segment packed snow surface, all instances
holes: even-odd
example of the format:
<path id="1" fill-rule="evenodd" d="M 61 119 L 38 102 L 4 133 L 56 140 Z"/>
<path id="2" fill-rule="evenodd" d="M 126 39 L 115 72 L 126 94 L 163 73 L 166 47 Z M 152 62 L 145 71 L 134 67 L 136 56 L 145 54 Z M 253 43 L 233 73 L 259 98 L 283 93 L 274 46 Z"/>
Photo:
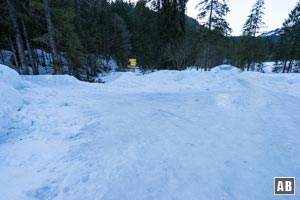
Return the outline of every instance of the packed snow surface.
<path id="1" fill-rule="evenodd" d="M 0 75 L 1 104 L 0 109 L 1 123 L 5 120 L 6 125 L 2 128 L 0 136 L 0 199 L 17 200 L 37 199 L 44 200 L 94 200 L 194 200 L 273 199 L 273 176 L 292 176 L 300 179 L 300 149 L 299 145 L 300 123 L 300 74 L 263 74 L 251 72 L 242 72 L 231 66 L 220 66 L 209 72 L 185 71 L 160 71 L 144 75 L 132 73 L 114 73 L 103 78 L 106 84 L 93 84 L 83 83 L 69 76 L 23 76 L 23 80 L 4 66 L 0 66 L 3 74 L 7 72 L 7 76 Z M 296 200 L 299 194 L 287 198 Z"/>

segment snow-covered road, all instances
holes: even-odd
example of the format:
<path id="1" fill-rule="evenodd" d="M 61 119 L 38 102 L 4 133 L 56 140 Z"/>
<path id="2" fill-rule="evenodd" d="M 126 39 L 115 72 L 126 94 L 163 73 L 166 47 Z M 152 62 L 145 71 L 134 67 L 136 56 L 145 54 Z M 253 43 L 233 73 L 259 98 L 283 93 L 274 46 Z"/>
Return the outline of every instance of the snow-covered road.
<path id="1" fill-rule="evenodd" d="M 242 199 L 273 199 L 273 176 L 294 176 L 300 180 L 300 149 L 299 145 L 300 127 L 300 75 L 265 75 L 257 73 L 240 73 L 233 69 L 217 68 L 211 72 L 200 72 L 190 71 L 178 72 L 164 71 L 142 76 L 126 73 L 118 73 L 109 77 L 107 84 L 93 84 L 81 83 L 65 77 L 49 78 L 46 82 L 44 77 L 25 77 L 28 86 L 19 91 L 24 103 L 11 122 L 11 126 L 5 134 L 0 135 L 0 198 L 11 200 L 39 199 L 85 200 L 90 199 L 113 200 L 157 200 Z M 296 188 L 297 196 L 287 199 L 297 199 L 300 193 Z"/>

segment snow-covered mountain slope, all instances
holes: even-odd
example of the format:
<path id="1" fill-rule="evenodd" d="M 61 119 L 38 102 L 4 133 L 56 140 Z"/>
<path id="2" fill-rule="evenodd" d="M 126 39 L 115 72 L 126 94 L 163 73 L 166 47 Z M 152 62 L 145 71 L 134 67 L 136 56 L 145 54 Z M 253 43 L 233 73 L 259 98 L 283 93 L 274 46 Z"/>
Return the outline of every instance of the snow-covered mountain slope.
<path id="1" fill-rule="evenodd" d="M 282 31 L 282 29 L 280 28 L 276 28 L 278 29 L 275 29 L 271 31 L 266 32 L 261 34 L 259 37 L 265 38 L 269 38 L 274 41 L 277 41 L 279 38 Z"/>
<path id="2" fill-rule="evenodd" d="M 263 37 L 278 36 L 280 36 L 281 30 L 282 32 L 281 28 L 276 28 L 278 29 L 275 29 L 271 31 L 263 33 L 259 36 Z"/>
<path id="3" fill-rule="evenodd" d="M 161 71 L 145 75 L 130 73 L 115 73 L 105 78 L 108 83 L 102 84 L 83 83 L 67 76 L 52 76 L 22 77 L 21 83 L 24 87 L 15 88 L 0 75 L 0 83 L 13 88 L 22 104 L 11 108 L 10 112 L 15 114 L 4 118 L 9 122 L 0 135 L 0 189 L 1 199 L 18 200 L 35 199 L 80 200 L 99 199 L 103 200 L 186 199 L 192 200 L 207 199 L 273 199 L 273 176 L 291 176 L 300 177 L 300 149 L 298 144 L 300 128 L 300 74 L 265 74 L 250 72 L 242 72 L 231 66 L 219 66 L 210 72 L 184 71 Z M 2 95 L 7 90 L 0 89 Z M 288 199 L 298 199 L 297 195 Z"/>

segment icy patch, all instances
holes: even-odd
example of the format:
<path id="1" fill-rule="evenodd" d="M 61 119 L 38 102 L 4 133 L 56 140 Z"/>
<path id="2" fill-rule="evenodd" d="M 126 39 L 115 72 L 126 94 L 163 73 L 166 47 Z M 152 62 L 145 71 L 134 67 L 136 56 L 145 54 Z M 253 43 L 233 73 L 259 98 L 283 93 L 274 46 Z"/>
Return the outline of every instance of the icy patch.
<path id="1" fill-rule="evenodd" d="M 225 109 L 229 109 L 232 108 L 232 101 L 229 94 L 223 93 L 219 94 L 217 94 L 216 97 L 216 104 L 217 106 Z"/>

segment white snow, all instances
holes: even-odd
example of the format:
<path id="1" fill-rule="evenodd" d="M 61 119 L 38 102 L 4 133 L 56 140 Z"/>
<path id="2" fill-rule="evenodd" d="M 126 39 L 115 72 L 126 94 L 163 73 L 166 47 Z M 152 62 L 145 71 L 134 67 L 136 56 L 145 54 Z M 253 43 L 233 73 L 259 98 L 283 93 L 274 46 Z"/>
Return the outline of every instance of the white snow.
<path id="1" fill-rule="evenodd" d="M 14 70 L 4 65 L 0 64 L 0 82 L 5 83 L 12 86 L 12 87 L 17 88 L 23 87 L 22 82 L 22 80 L 19 74 Z"/>
<path id="2" fill-rule="evenodd" d="M 0 92 L 1 90 L 0 97 L 0 137 L 2 137 L 5 132 L 4 128 L 6 128 L 10 125 L 8 124 L 10 120 L 14 115 L 17 110 L 21 107 L 23 102 L 22 101 L 21 97 L 17 89 L 24 87 L 24 83 L 23 85 L 22 82 L 21 78 L 16 71 L 13 70 L 4 65 L 0 65 Z"/>
<path id="3" fill-rule="evenodd" d="M 5 133 L 9 132 L 4 130 L 10 127 L 9 123 L 10 121 L 14 116 L 14 115 L 18 109 L 22 106 L 22 100 L 20 95 L 16 89 L 15 89 L 11 86 L 5 83 L 1 82 L 0 83 L 0 92 L 1 90 L 0 101 L 1 105 L 0 106 L 0 138 L 2 137 L 4 133 Z"/>
<path id="4" fill-rule="evenodd" d="M 49 86 L 47 87 L 54 86 L 56 87 L 70 85 L 74 86 L 84 84 L 84 82 L 80 82 L 79 80 L 72 76 L 68 75 L 54 75 L 56 76 L 50 75 L 42 75 L 38 76 L 31 75 L 27 76 L 23 76 L 23 80 L 29 81 L 41 86 Z"/>
<path id="5" fill-rule="evenodd" d="M 264 74 L 252 72 L 242 72 L 231 66 L 220 66 L 209 72 L 185 71 L 160 71 L 144 75 L 127 72 L 120 72 L 104 77 L 106 84 L 96 84 L 82 83 L 70 76 L 23 76 L 22 82 L 27 81 L 26 86 L 16 89 L 10 85 L 9 81 L 0 82 L 1 99 L 7 91 L 14 93 L 9 99 L 22 99 L 23 103 L 20 109 L 14 106 L 15 113 L 13 117 L 5 117 L 9 124 L 2 130 L 9 134 L 0 134 L 0 199 L 19 200 L 33 199 L 78 200 L 100 199 L 105 200 L 140 200 L 225 199 L 273 199 L 273 176 L 294 176 L 300 178 L 299 138 L 300 128 L 300 74 Z M 287 199 L 297 199 L 299 196 L 292 196 Z M 8 105 L 15 103 L 5 100 Z M 1 104 L 0 109 L 6 108 Z"/>
<path id="6" fill-rule="evenodd" d="M 266 32 L 261 34 L 260 37 L 264 37 L 275 36 L 280 36 L 280 35 L 283 30 L 279 28 L 275 29 L 271 31 Z"/>

